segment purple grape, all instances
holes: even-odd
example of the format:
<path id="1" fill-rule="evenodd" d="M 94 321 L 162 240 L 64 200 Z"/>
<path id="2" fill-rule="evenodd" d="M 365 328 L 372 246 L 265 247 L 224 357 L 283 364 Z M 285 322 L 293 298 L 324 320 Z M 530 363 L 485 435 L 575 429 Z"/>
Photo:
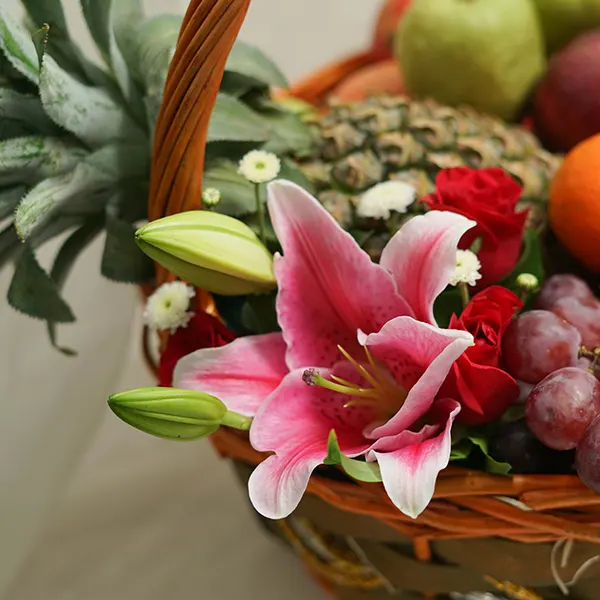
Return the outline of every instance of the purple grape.
<path id="1" fill-rule="evenodd" d="M 600 300 L 592 296 L 585 298 L 566 297 L 556 301 L 551 309 L 552 312 L 572 325 L 578 330 L 582 338 L 582 344 L 590 350 L 596 347 L 600 346 Z"/>
<path id="2" fill-rule="evenodd" d="M 548 376 L 535 387 L 529 396 L 526 405 L 526 417 L 528 426 L 537 438 L 548 447 L 558 450 L 568 450 L 576 447 L 590 424 L 600 413 L 600 383 L 591 373 L 574 367 L 559 369 Z"/>
<path id="3" fill-rule="evenodd" d="M 539 441 L 533 434 L 524 419 L 512 422 L 501 424 L 490 440 L 489 453 L 496 461 L 508 463 L 512 466 L 512 472 L 516 474 L 559 473 L 567 473 L 571 470 L 573 462 L 572 452 L 560 452 L 550 449 Z"/>
<path id="4" fill-rule="evenodd" d="M 552 312 L 543 310 L 534 310 L 522 314 L 511 323 L 504 334 L 502 342 L 502 356 L 508 372 L 514 377 L 522 382 L 535 384 L 551 373 L 561 368 L 575 365 L 578 358 L 578 351 L 581 344 L 581 336 L 575 328 Z"/>
<path id="5" fill-rule="evenodd" d="M 550 310 L 556 301 L 566 297 L 581 299 L 593 297 L 593 293 L 585 281 L 571 274 L 559 274 L 551 277 L 544 283 L 536 299 L 536 308 Z"/>
<path id="6" fill-rule="evenodd" d="M 600 494 L 600 418 L 596 418 L 587 429 L 577 447 L 576 454 L 576 468 L 580 478 L 587 487 Z"/>

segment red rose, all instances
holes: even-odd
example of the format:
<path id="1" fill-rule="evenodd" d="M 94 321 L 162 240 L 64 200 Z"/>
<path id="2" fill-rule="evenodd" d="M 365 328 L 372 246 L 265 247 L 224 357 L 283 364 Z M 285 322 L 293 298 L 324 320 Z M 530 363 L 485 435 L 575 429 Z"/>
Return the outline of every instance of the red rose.
<path id="1" fill-rule="evenodd" d="M 482 265 L 481 272 L 482 278 L 477 286 L 481 288 L 499 281 L 510 273 L 519 259 L 526 219 L 529 211 L 514 212 L 523 188 L 510 176 L 500 168 L 474 169 L 460 167 L 441 170 L 436 179 L 436 191 L 423 200 L 431 210 L 445 210 L 457 213 L 477 222 L 476 226 L 464 235 L 459 248 L 469 249 L 477 238 L 481 237 L 482 241 L 478 256 Z"/>
<path id="2" fill-rule="evenodd" d="M 449 328 L 469 331 L 474 337 L 475 345 L 467 349 L 455 363 L 441 391 L 442 395 L 455 398 L 462 403 L 462 410 L 457 419 L 468 425 L 479 425 L 498 419 L 519 397 L 519 387 L 514 378 L 501 368 L 501 337 L 515 314 L 523 305 L 517 296 L 507 289 L 499 286 L 492 286 L 474 296 L 459 318 L 453 315 Z"/>
<path id="3" fill-rule="evenodd" d="M 205 348 L 221 347 L 233 341 L 236 337 L 219 319 L 202 311 L 197 311 L 189 322 L 187 327 L 177 329 L 169 338 L 165 349 L 160 358 L 158 369 L 158 386 L 172 387 L 173 372 L 178 361 L 185 356 L 197 350 Z"/>

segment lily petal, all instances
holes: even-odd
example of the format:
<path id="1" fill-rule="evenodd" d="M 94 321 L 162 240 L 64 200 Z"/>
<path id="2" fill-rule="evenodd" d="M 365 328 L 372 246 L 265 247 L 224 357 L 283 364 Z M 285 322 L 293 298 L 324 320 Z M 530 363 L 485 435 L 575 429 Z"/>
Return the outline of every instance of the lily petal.
<path id="1" fill-rule="evenodd" d="M 357 329 L 367 333 L 377 332 L 385 322 L 398 315 L 413 315 L 412 310 L 397 293 L 392 277 L 385 269 L 374 263 L 350 235 L 341 228 L 319 202 L 299 186 L 287 181 L 275 181 L 268 186 L 268 205 L 273 226 L 283 249 L 284 257 L 276 257 L 275 272 L 279 287 L 277 302 L 278 319 L 288 346 L 287 359 L 289 370 L 311 365 L 331 367 L 340 359 L 339 344 L 352 354 L 358 350 Z"/>
<path id="2" fill-rule="evenodd" d="M 407 429 L 428 412 L 434 399 L 455 361 L 468 347 L 473 345 L 473 338 L 470 333 L 458 330 L 444 330 L 428 324 L 416 321 L 409 317 L 399 317 L 387 323 L 378 333 L 367 336 L 366 345 L 375 358 L 385 365 L 401 387 L 409 392 L 399 411 L 386 423 L 375 428 L 367 435 L 374 439 L 386 436 L 394 436 Z"/>
<path id="3" fill-rule="evenodd" d="M 380 467 L 384 487 L 391 500 L 403 513 L 412 518 L 417 518 L 425 509 L 433 496 L 438 473 L 448 465 L 451 449 L 451 428 L 454 420 L 460 411 L 460 405 L 452 400 L 442 400 L 439 409 L 444 408 L 447 415 L 447 419 L 443 431 L 435 437 L 405 446 L 393 452 L 373 452 Z"/>
<path id="4" fill-rule="evenodd" d="M 288 372 L 285 362 L 285 344 L 281 333 L 265 334 L 240 338 L 221 348 L 203 349 L 190 354 L 179 361 L 174 372 L 174 386 L 180 388 L 202 391 L 216 396 L 231 410 L 249 416 L 253 416 L 261 404 L 277 387 Z"/>
<path id="5" fill-rule="evenodd" d="M 392 274 L 395 280 L 399 294 L 406 300 L 413 310 L 416 319 L 425 322 L 435 324 L 433 309 L 434 300 L 447 286 L 456 266 L 456 253 L 459 242 L 464 233 L 476 225 L 476 223 L 460 215 L 448 212 L 432 211 L 426 214 L 412 218 L 397 232 L 384 249 L 379 263 Z"/>
<path id="6" fill-rule="evenodd" d="M 311 472 L 326 459 L 329 432 L 335 428 L 341 452 L 351 457 L 364 453 L 371 443 L 363 437 L 362 430 L 372 417 L 371 409 L 361 406 L 343 407 L 350 397 L 319 387 L 306 385 L 302 378 L 304 370 L 300 369 L 288 374 L 277 389 L 260 408 L 254 420 L 250 434 L 251 445 L 258 451 L 275 453 L 255 469 L 249 481 L 250 498 L 256 510 L 265 517 L 276 519 L 285 518 L 295 509 L 307 487 Z M 324 370 L 320 373 L 326 378 L 333 371 Z"/>

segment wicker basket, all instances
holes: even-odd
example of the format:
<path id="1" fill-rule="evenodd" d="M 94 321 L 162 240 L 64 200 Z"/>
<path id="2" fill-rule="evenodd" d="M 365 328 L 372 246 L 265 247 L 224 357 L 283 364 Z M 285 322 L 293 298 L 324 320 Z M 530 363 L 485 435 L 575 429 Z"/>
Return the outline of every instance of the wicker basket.
<path id="1" fill-rule="evenodd" d="M 568 581 L 571 597 L 581 600 L 600 599 L 600 569 L 592 568 L 600 551 L 600 496 L 585 489 L 576 476 L 525 476 L 503 477 L 449 467 L 441 473 L 432 503 L 415 522 L 394 508 L 380 484 L 359 485 L 331 468 L 322 468 L 312 477 L 306 497 L 291 518 L 266 525 L 292 545 L 312 573 L 334 596 L 348 600 L 383 600 L 392 596 L 408 599 L 445 597 L 452 592 L 488 591 L 520 600 L 562 598 Z M 199 207 L 205 144 L 209 120 L 229 52 L 241 26 L 250 0 L 191 0 L 166 85 L 164 101 L 156 130 L 149 207 L 149 219 Z M 361 54 L 327 68 L 301 83 L 288 93 L 317 104 L 345 74 L 372 61 L 370 54 Z M 231 459 L 243 481 L 264 457 L 252 449 L 246 436 L 223 429 L 211 439 L 221 456 Z M 169 274 L 158 268 L 157 283 L 167 281 Z M 200 306 L 207 309 L 211 299 L 203 294 Z"/>

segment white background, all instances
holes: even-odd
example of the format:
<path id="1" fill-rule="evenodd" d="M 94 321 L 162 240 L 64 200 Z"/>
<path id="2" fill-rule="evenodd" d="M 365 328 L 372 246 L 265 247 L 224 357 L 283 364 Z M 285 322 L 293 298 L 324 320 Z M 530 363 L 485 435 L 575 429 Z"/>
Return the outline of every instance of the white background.
<path id="1" fill-rule="evenodd" d="M 67 359 L 49 349 L 43 325 L 12 312 L 3 302 L 0 309 L 0 600 L 165 600 L 178 597 L 235 600 L 245 597 L 267 600 L 319 598 L 319 593 L 294 560 L 256 526 L 247 507 L 246 496 L 226 466 L 217 460 L 208 443 L 180 444 L 164 442 L 140 434 L 119 422 L 107 410 L 105 399 L 110 392 L 152 383 L 139 358 L 139 302 L 136 290 L 102 281 L 99 273 L 100 243 L 82 257 L 65 292 L 80 321 L 60 330 L 61 341 L 79 350 L 79 358 Z M 372 22 L 382 0 L 253 0 L 241 37 L 267 50 L 292 80 L 331 60 L 364 47 L 369 39 Z M 75 0 L 64 0 L 75 35 L 90 47 Z M 149 12 L 184 12 L 186 0 L 146 0 Z M 17 11 L 19 0 L 0 0 L 1 4 Z M 9 281 L 9 273 L 1 273 L 0 284 L 4 293 Z"/>

